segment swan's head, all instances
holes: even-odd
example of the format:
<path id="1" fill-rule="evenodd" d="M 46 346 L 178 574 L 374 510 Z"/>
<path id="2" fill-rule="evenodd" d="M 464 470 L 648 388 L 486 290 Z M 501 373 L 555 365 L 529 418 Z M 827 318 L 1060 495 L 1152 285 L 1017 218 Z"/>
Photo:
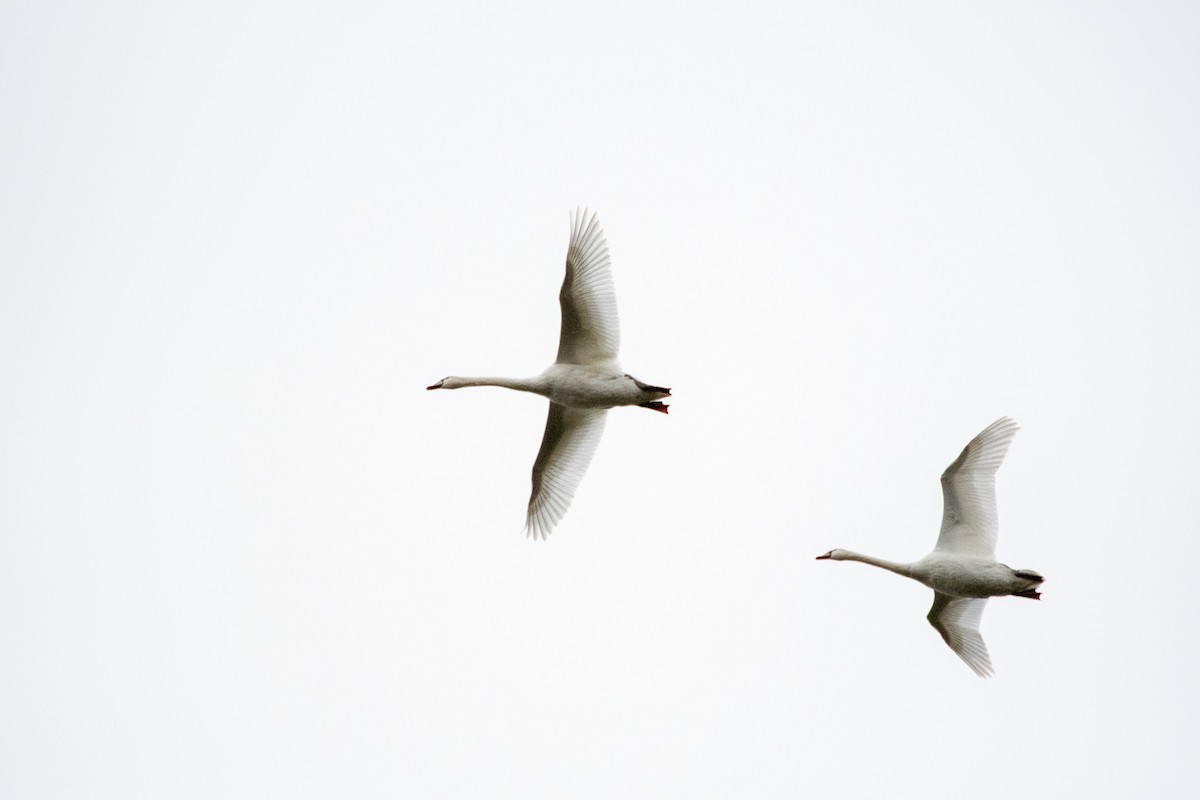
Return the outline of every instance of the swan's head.
<path id="1" fill-rule="evenodd" d="M 834 549 L 824 554 L 816 557 L 817 560 L 827 559 L 836 560 L 846 560 L 848 553 L 849 552 L 841 549 Z"/>
<path id="2" fill-rule="evenodd" d="M 461 388 L 463 384 L 461 379 L 454 376 L 449 376 L 439 381 L 434 384 L 427 387 L 427 390 L 442 389 L 452 389 Z"/>

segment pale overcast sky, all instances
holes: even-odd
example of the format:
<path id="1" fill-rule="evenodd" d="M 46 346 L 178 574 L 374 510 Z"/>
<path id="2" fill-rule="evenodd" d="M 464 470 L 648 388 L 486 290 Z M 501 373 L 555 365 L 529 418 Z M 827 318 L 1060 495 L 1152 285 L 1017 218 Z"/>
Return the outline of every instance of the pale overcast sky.
<path id="1" fill-rule="evenodd" d="M 5 2 L 0 11 L 0 795 L 9 798 L 834 798 L 1193 797 L 1200 788 L 1200 658 L 1197 506 L 1200 495 L 1200 5 L 1183 2 L 1038 3 L 581 3 Z M 674 391 L 670 416 L 617 408 L 569 513 L 546 543 L 524 539 L 521 526 L 547 402 L 500 388 L 433 393 L 423 387 L 448 374 L 534 375 L 554 359 L 569 208 L 597 209 L 611 248 L 627 370 Z M 930 590 L 867 566 L 813 560 L 834 546 L 910 561 L 932 548 L 942 513 L 938 476 L 973 435 L 1004 414 L 1022 426 L 998 478 L 1001 561 L 1046 575 L 1043 600 L 993 599 L 982 620 L 997 676 L 980 681 L 926 623 Z"/>

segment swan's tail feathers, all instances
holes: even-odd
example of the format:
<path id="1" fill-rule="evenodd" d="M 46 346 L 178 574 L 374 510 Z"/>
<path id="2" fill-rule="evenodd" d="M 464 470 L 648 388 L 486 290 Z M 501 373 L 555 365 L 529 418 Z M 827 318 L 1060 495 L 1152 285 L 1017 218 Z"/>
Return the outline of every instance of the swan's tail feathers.
<path id="1" fill-rule="evenodd" d="M 648 408 L 666 414 L 668 414 L 669 405 L 658 401 L 653 401 L 637 404 L 641 407 Z"/>
<path id="2" fill-rule="evenodd" d="M 633 380 L 637 387 L 643 391 L 654 392 L 662 395 L 663 396 L 671 396 L 671 389 L 647 384 L 629 376 Z"/>
<path id="3" fill-rule="evenodd" d="M 1012 592 L 1013 596 L 1023 597 L 1036 600 L 1040 599 L 1041 594 L 1037 590 L 1040 585 L 1046 579 L 1034 570 L 1022 569 L 1013 570 L 1014 577 L 1030 582 L 1022 591 Z"/>

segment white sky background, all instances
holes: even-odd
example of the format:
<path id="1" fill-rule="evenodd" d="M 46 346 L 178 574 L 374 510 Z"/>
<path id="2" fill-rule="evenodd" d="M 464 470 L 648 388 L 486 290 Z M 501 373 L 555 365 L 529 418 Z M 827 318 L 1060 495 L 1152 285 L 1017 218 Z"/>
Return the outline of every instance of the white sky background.
<path id="1" fill-rule="evenodd" d="M 1191 3 L 665 4 L 217 4 L 6 2 L 0 13 L 0 793 L 6 797 L 584 797 L 1188 797 L 1200 783 L 1197 608 L 1200 346 L 1200 8 Z M 598 209 L 610 245 L 623 329 L 622 365 L 643 380 L 675 388 L 670 416 L 617 408 L 571 510 L 547 543 L 523 539 L 524 507 L 547 404 L 539 397 L 494 389 L 426 393 L 445 374 L 533 375 L 553 360 L 570 207 Z M 906 561 L 931 549 L 941 517 L 940 474 L 972 436 L 1002 414 L 1023 425 L 999 476 L 1000 560 L 1047 575 L 1044 600 L 993 599 L 982 622 L 998 675 L 979 681 L 927 625 L 928 589 L 866 566 L 812 560 L 838 545 Z"/>

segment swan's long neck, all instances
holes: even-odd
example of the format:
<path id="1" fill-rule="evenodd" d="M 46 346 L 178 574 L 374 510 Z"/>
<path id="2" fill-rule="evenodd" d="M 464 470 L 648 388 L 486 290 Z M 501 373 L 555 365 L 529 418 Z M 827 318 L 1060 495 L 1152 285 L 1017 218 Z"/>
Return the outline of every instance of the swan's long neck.
<path id="1" fill-rule="evenodd" d="M 911 564 L 894 562 L 848 550 L 843 550 L 839 560 L 857 561 L 881 568 L 903 576 L 915 579 L 914 571 Z"/>
<path id="2" fill-rule="evenodd" d="M 456 377 L 453 384 L 442 387 L 452 389 L 482 386 L 492 386 L 506 388 L 519 391 L 538 393 L 544 393 L 543 388 L 536 379 L 528 378 L 481 377 Z"/>

